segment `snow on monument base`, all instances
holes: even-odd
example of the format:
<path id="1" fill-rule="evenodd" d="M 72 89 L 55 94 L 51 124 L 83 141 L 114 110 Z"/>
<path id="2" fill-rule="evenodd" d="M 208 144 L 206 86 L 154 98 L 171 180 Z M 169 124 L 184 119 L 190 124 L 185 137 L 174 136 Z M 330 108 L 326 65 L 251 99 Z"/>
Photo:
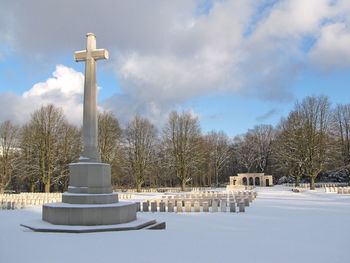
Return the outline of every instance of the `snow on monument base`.
<path id="1" fill-rule="evenodd" d="M 43 206 L 43 210 L 42 219 L 52 224 L 59 225 L 84 225 L 89 226 L 96 225 L 109 225 L 127 223 L 136 220 L 137 207 L 135 203 L 127 202 L 117 202 L 119 203 L 107 204 L 98 204 L 94 205 L 88 204 L 76 204 L 58 203 L 46 204 Z"/>
<path id="2" fill-rule="evenodd" d="M 111 180 L 111 170 L 110 165 L 104 163 L 90 162 L 78 162 L 69 165 L 70 172 L 68 192 L 65 192 L 62 197 L 62 203 L 53 203 L 43 205 L 42 219 L 47 222 L 57 225 L 93 226 L 102 225 L 113 225 L 127 223 L 136 220 L 137 206 L 135 203 L 127 202 L 119 202 L 118 198 L 118 194 L 112 191 Z"/>

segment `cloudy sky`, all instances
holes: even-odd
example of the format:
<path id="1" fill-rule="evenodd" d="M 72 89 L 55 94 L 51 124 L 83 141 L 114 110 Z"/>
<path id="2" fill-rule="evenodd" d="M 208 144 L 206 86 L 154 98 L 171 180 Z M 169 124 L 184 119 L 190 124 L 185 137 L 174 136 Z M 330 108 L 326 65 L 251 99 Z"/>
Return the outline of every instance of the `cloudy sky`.
<path id="1" fill-rule="evenodd" d="M 97 47 L 109 49 L 110 57 L 109 61 L 98 61 L 97 81 L 99 88 L 99 108 L 113 111 L 123 124 L 137 114 L 147 117 L 160 127 L 171 110 L 188 110 L 199 117 L 204 132 L 214 129 L 221 130 L 232 136 L 243 132 L 257 124 L 266 123 L 276 124 L 281 116 L 286 116 L 297 100 L 309 95 L 328 95 L 333 103 L 350 103 L 350 0 L 136 0 L 101 0 L 97 1 L 73 0 L 0 0 L 0 121 L 9 119 L 22 124 L 30 117 L 30 113 L 43 104 L 52 103 L 63 108 L 69 120 L 77 125 L 81 124 L 84 64 L 73 62 L 73 52 L 85 48 L 85 34 L 93 31 L 97 37 Z"/>

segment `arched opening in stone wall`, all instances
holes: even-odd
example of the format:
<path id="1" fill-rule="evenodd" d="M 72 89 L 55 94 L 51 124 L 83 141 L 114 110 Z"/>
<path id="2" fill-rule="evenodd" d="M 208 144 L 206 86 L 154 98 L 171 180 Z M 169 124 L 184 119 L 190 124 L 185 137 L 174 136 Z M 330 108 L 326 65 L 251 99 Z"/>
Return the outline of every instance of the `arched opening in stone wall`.
<path id="1" fill-rule="evenodd" d="M 254 179 L 251 177 L 249 177 L 249 185 L 254 185 Z"/>
<path id="2" fill-rule="evenodd" d="M 266 179 L 266 186 L 269 186 L 270 185 L 269 180 L 270 179 Z"/>
<path id="3" fill-rule="evenodd" d="M 245 177 L 244 176 L 242 180 L 243 184 L 243 185 L 247 185 L 247 178 Z"/>
<path id="4" fill-rule="evenodd" d="M 260 186 L 260 179 L 261 178 L 257 177 L 255 179 L 255 184 L 256 186 Z"/>

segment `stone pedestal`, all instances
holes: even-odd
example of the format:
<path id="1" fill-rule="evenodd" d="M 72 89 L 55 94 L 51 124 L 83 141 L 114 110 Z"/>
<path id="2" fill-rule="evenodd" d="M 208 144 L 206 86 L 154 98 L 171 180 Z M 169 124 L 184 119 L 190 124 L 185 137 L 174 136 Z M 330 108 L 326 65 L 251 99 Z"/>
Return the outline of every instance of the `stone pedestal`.
<path id="1" fill-rule="evenodd" d="M 136 203 L 125 202 L 121 203 L 117 203 L 109 204 L 90 205 L 72 204 L 60 203 L 56 203 L 48 204 L 43 206 L 43 220 L 49 222 L 53 224 L 62 225 L 111 225 L 116 224 L 127 223 L 131 221 L 136 220 L 136 209 L 137 211 Z"/>
<path id="2" fill-rule="evenodd" d="M 73 163 L 69 165 L 70 175 L 69 182 L 68 193 L 76 193 L 99 194 L 105 194 L 112 193 L 111 178 L 111 169 L 109 164 L 93 162 L 81 162 L 77 163 Z"/>
<path id="3" fill-rule="evenodd" d="M 82 162 L 69 165 L 70 173 L 70 177 L 68 191 L 62 195 L 62 203 L 45 204 L 43 207 L 42 219 L 50 223 L 60 225 L 110 225 L 126 223 L 136 220 L 137 206 L 135 203 L 125 202 L 118 202 L 118 194 L 112 191 L 111 180 L 111 172 L 110 165 L 102 163 L 87 163 Z"/>

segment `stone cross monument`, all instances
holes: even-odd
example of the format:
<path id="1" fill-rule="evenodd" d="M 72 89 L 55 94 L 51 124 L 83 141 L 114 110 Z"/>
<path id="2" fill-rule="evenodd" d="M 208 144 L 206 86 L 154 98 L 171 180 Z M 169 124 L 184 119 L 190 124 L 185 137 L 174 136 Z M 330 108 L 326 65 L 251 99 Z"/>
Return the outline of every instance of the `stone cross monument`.
<path id="1" fill-rule="evenodd" d="M 96 59 L 108 59 L 108 52 L 104 49 L 96 49 L 96 38 L 94 34 L 88 32 L 86 50 L 75 52 L 75 61 L 85 61 L 84 103 L 83 122 L 83 151 L 78 163 L 70 163 L 69 168 L 70 171 L 68 191 L 62 194 L 62 203 L 45 204 L 43 207 L 43 220 L 58 225 L 110 225 L 114 224 L 125 223 L 136 220 L 136 212 L 137 208 L 135 203 L 119 202 L 117 193 L 113 192 L 111 182 L 111 169 L 109 164 L 101 163 L 98 148 L 97 140 L 98 136 L 96 88 Z"/>
<path id="2" fill-rule="evenodd" d="M 80 161 L 96 162 L 100 162 L 100 155 L 98 151 L 98 147 L 97 142 L 98 142 L 97 115 L 97 97 L 96 74 L 96 60 L 101 59 L 108 59 L 109 55 L 107 50 L 103 49 L 96 49 L 96 36 L 91 33 L 87 33 L 87 45 L 86 50 L 80 51 L 75 52 L 75 59 L 78 63 L 80 61 L 85 61 L 85 70 L 84 93 L 84 102 L 83 125 L 83 151 L 81 156 Z"/>

